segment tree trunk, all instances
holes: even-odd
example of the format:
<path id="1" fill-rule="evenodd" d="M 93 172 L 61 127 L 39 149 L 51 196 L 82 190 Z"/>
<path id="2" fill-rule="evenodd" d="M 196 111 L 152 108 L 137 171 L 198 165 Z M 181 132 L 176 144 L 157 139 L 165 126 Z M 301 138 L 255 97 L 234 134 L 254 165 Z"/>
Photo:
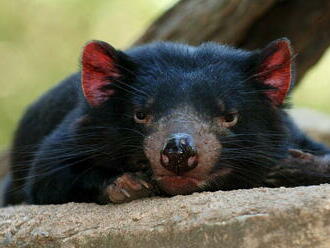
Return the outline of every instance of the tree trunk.
<path id="1" fill-rule="evenodd" d="M 305 0 L 181 0 L 164 14 L 149 27 L 145 33 L 135 44 L 140 44 L 156 40 L 168 40 L 188 43 L 194 45 L 207 41 L 214 41 L 250 49 L 263 48 L 269 41 L 282 37 L 287 37 L 291 40 L 296 53 L 297 79 L 297 83 L 303 77 L 307 70 L 317 62 L 328 47 L 330 43 L 330 0 L 313 0 L 309 1 Z"/>

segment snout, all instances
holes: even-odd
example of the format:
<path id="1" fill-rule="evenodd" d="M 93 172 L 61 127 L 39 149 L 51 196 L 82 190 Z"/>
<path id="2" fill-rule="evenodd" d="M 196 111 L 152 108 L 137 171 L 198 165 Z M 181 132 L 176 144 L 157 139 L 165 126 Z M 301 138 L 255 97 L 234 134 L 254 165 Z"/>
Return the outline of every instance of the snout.
<path id="1" fill-rule="evenodd" d="M 195 144 L 193 138 L 189 134 L 181 133 L 175 133 L 169 137 L 166 141 L 162 150 L 161 151 L 160 161 L 162 166 L 166 169 L 179 175 L 183 173 L 187 172 L 195 168 L 198 164 L 197 152 Z"/>
<path id="2" fill-rule="evenodd" d="M 156 182 L 162 192 L 171 195 L 180 195 L 190 194 L 204 189 L 212 179 L 221 173 L 221 169 L 215 170 L 220 160 L 222 146 L 215 130 L 211 124 L 204 120 L 202 120 L 187 108 L 175 110 L 171 115 L 164 117 L 154 124 L 153 131 L 145 138 L 144 149 L 146 157 L 149 161 L 152 172 L 152 177 Z"/>

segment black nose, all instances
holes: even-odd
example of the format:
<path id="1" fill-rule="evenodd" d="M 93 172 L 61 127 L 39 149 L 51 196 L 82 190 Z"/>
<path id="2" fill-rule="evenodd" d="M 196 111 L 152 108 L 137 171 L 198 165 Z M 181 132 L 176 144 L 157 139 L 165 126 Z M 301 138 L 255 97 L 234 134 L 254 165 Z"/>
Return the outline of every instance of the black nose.
<path id="1" fill-rule="evenodd" d="M 178 174 L 194 169 L 198 165 L 197 156 L 197 152 L 194 144 L 193 139 L 190 135 L 183 133 L 177 133 L 170 136 L 166 142 L 162 151 L 161 152 L 161 163 L 163 167 Z"/>

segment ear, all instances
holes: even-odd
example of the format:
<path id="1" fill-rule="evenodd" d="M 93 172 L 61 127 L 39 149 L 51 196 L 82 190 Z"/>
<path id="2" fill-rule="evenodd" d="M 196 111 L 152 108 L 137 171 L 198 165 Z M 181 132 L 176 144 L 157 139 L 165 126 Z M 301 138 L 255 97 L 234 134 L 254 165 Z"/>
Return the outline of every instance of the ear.
<path id="1" fill-rule="evenodd" d="M 120 71 L 117 66 L 119 62 L 118 61 L 118 52 L 111 46 L 108 43 L 100 41 L 91 41 L 84 47 L 81 60 L 82 66 L 82 87 L 84 95 L 86 99 L 91 106 L 95 107 L 99 106 L 110 98 L 115 92 L 113 85 L 113 81 L 120 77 Z"/>
<path id="2" fill-rule="evenodd" d="M 261 51 L 261 62 L 258 67 L 257 72 L 257 77 L 259 81 L 266 86 L 269 86 L 271 89 L 265 91 L 265 93 L 275 106 L 282 105 L 293 83 L 294 72 L 293 71 L 292 54 L 292 50 L 290 42 L 287 38 L 283 38 L 274 41 L 269 44 L 266 48 Z"/>

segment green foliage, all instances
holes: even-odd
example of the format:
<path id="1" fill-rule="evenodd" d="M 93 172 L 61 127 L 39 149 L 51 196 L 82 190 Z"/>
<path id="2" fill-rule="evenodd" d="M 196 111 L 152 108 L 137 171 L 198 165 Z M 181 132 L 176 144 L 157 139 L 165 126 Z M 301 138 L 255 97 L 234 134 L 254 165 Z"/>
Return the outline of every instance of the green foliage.
<path id="1" fill-rule="evenodd" d="M 0 149 L 9 143 L 10 138 L 18 120 L 26 106 L 49 88 L 69 74 L 79 69 L 79 63 L 80 49 L 87 40 L 98 39 L 107 41 L 118 48 L 126 48 L 141 34 L 148 24 L 176 0 L 96 0 L 92 1 L 84 0 L 16 0 L 12 1 L 0 1 L 0 73 L 1 77 L 0 86 Z"/>
<path id="2" fill-rule="evenodd" d="M 330 73 L 329 69 L 330 61 L 330 49 L 328 49 L 316 66 L 311 69 L 306 75 L 300 85 L 294 93 L 292 99 L 295 106 L 302 107 L 307 107 L 322 111 L 330 114 Z"/>

